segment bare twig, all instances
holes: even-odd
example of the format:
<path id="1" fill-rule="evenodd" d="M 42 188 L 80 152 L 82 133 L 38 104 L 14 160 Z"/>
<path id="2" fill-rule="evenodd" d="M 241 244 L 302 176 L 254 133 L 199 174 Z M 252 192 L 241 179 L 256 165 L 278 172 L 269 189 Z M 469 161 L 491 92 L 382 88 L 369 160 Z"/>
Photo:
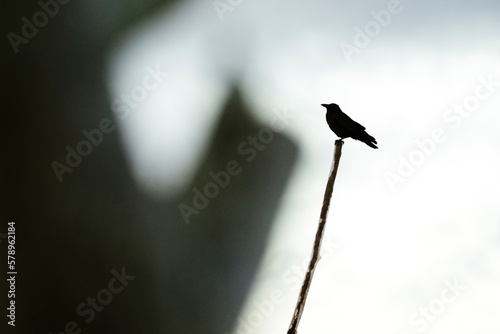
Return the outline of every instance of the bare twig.
<path id="1" fill-rule="evenodd" d="M 322 207 L 317 231 L 314 243 L 313 251 L 309 266 L 305 276 L 294 313 L 290 326 L 286 334 L 296 334 L 298 326 L 305 304 L 309 288 L 311 284 L 314 271 L 319 258 L 319 254 L 324 231 L 331 198 L 342 150 L 343 140 L 335 140 L 335 149 L 333 162 L 326 188 Z"/>

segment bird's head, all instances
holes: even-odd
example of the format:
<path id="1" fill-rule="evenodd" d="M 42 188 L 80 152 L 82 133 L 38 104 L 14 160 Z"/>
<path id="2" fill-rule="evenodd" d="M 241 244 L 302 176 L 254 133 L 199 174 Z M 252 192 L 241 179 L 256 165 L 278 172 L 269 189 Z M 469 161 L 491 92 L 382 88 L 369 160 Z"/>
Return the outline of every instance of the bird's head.
<path id="1" fill-rule="evenodd" d="M 321 104 L 323 107 L 327 108 L 328 111 L 331 111 L 340 110 L 339 106 L 337 104 L 333 103 L 329 104 Z"/>

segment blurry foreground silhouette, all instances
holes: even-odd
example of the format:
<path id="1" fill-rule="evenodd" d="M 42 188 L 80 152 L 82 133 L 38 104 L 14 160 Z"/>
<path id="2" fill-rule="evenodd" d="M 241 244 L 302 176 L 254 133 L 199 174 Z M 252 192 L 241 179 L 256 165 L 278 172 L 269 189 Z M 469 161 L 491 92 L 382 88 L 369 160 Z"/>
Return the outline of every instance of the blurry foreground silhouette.
<path id="1" fill-rule="evenodd" d="M 54 161 L 65 161 L 66 145 L 75 146 L 82 138 L 82 130 L 96 129 L 104 118 L 113 120 L 104 79 L 105 50 L 113 37 L 163 2 L 145 2 L 140 11 L 129 1 L 94 1 L 72 2 L 60 6 L 58 14 L 26 44 L 21 44 L 17 55 L 5 38 L 2 53 L 2 159 L 1 165 L 3 201 L 1 232 L 6 230 L 8 221 L 15 221 L 17 239 L 16 328 L 9 327 L 4 319 L 0 325 L 2 333 L 8 329 L 20 333 L 78 332 L 91 333 L 223 333 L 232 329 L 264 250 L 268 233 L 297 154 L 295 145 L 278 133 L 274 133 L 274 139 L 249 163 L 237 150 L 238 145 L 262 129 L 250 116 L 236 88 L 226 105 L 210 147 L 190 187 L 176 198 L 153 200 L 140 192 L 132 181 L 116 130 L 110 131 L 99 145 L 59 182 L 51 166 Z M 191 224 L 186 224 L 179 210 L 178 203 L 190 203 L 194 187 L 201 189 L 210 180 L 209 173 L 223 170 L 231 159 L 240 162 L 241 171 L 199 214 L 191 216 Z M 18 31 L 21 24 L 20 18 L 40 10 L 36 1 L 5 4 L 2 13 L 2 32 Z M 6 281 L 2 280 L 0 290 L 7 291 Z M 7 307 L 3 298 L 2 309 Z"/>

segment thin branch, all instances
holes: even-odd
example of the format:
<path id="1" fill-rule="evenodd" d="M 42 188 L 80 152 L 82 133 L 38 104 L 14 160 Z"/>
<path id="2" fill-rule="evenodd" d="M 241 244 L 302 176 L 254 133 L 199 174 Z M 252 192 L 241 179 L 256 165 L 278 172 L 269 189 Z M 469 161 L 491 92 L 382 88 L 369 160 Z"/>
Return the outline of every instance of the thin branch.
<path id="1" fill-rule="evenodd" d="M 332 194 L 341 154 L 343 142 L 342 140 L 335 140 L 335 148 L 332 166 L 326 188 L 317 231 L 314 243 L 313 251 L 309 266 L 305 276 L 294 313 L 290 326 L 286 334 L 296 334 L 300 319 L 305 306 L 307 296 L 317 262 L 318 262 L 320 249 L 326 223 L 327 216 L 330 204 L 330 201 Z"/>

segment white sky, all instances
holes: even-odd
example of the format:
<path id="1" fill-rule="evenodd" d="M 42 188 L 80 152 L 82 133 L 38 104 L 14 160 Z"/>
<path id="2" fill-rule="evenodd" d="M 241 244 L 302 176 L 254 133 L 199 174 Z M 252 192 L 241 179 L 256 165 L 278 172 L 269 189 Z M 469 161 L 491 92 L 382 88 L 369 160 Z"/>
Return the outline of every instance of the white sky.
<path id="1" fill-rule="evenodd" d="M 170 74 L 120 123 L 137 181 L 152 193 L 163 191 L 173 193 L 189 182 L 227 92 L 230 76 L 243 79 L 244 93 L 265 125 L 276 111 L 285 110 L 295 116 L 284 130 L 300 147 L 301 152 L 272 233 L 272 240 L 250 297 L 241 316 L 250 326 L 234 333 L 286 332 L 301 287 L 293 283 L 304 276 L 290 271 L 309 258 L 333 151 L 333 136 L 324 119 L 325 110 L 319 104 L 335 102 L 354 119 L 363 124 L 379 143 L 379 151 L 349 139 L 345 142 L 325 235 L 323 259 L 319 262 L 299 329 L 300 333 L 420 333 L 487 334 L 500 332 L 500 174 L 500 39 L 499 2 L 489 1 L 400 1 L 401 12 L 394 15 L 349 62 L 340 49 L 341 42 L 354 44 L 355 30 L 374 20 L 372 11 L 388 10 L 387 1 L 242 1 L 220 19 L 211 2 L 192 0 L 167 13 L 163 13 L 127 36 L 116 47 L 110 62 L 110 85 L 114 100 L 140 86 L 149 68 L 159 67 Z M 397 174 L 401 159 L 418 159 L 411 174 L 391 187 L 385 178 L 388 172 Z M 440 139 L 426 156 L 415 142 L 430 142 L 434 131 L 440 131 Z M 278 305 L 262 310 L 254 305 L 269 301 L 274 291 L 282 293 Z M 454 104 L 470 104 L 470 115 L 453 112 Z M 446 284 L 467 287 L 453 295 Z M 422 308 L 430 310 L 427 319 L 421 314 Z M 486 87 L 483 82 L 489 79 L 497 84 Z"/>

